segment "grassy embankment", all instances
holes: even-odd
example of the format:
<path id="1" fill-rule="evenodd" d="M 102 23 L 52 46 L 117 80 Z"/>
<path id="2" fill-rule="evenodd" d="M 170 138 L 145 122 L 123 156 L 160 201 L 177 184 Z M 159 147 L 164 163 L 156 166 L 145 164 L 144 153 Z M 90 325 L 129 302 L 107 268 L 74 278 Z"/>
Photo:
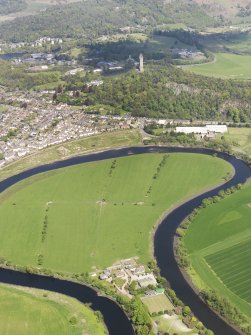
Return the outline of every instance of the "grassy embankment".
<path id="1" fill-rule="evenodd" d="M 163 164 L 163 154 L 146 154 L 80 165 L 58 170 L 33 177 L 16 185 L 0 195 L 0 217 L 4 218 L 0 223 L 0 255 L 16 264 L 25 265 L 42 266 L 55 271 L 81 272 L 90 271 L 93 267 L 104 268 L 119 259 L 135 256 L 139 256 L 141 262 L 147 262 L 151 256 L 149 239 L 154 225 L 158 220 L 164 211 L 171 208 L 180 201 L 222 181 L 231 170 L 231 166 L 223 160 L 210 156 L 194 154 L 170 154 Z"/>
<path id="2" fill-rule="evenodd" d="M 1 302 L 0 309 L 0 333 L 8 335 L 33 335 L 37 333 L 40 335 L 70 335 L 105 335 L 106 331 L 102 323 L 94 313 L 87 307 L 81 304 L 74 299 L 68 297 L 63 295 L 45 291 L 27 288 L 9 286 L 0 284 L 0 298 Z"/>
<path id="3" fill-rule="evenodd" d="M 209 206 L 202 210 L 196 217 L 191 224 L 184 239 L 185 246 L 188 251 L 192 266 L 190 270 L 190 274 L 193 280 L 200 289 L 209 288 L 217 291 L 222 296 L 227 298 L 245 314 L 251 319 L 251 269 L 250 265 L 251 251 L 251 226 L 250 222 L 251 208 L 251 183 L 249 182 L 242 190 L 237 192 L 215 204 Z"/>
<path id="4" fill-rule="evenodd" d="M 67 158 L 73 156 L 92 152 L 93 151 L 99 151 L 106 150 L 113 147 L 118 147 L 139 145 L 142 143 L 140 133 L 136 130 L 128 130 L 124 131 L 120 131 L 109 133 L 102 134 L 89 137 L 77 140 L 67 142 L 54 146 L 45 149 L 10 164 L 4 168 L 0 170 L 0 181 L 10 176 L 32 167 L 48 163 Z"/>

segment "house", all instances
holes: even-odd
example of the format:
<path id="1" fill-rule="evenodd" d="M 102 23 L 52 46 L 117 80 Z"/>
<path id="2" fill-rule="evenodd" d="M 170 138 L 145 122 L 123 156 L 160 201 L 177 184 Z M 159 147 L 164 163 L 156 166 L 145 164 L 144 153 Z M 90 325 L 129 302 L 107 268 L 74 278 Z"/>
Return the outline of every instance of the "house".
<path id="1" fill-rule="evenodd" d="M 150 285 L 156 286 L 157 284 L 157 282 L 153 274 L 149 274 L 145 275 L 138 277 L 138 283 L 141 288 L 144 288 L 149 286 Z"/>

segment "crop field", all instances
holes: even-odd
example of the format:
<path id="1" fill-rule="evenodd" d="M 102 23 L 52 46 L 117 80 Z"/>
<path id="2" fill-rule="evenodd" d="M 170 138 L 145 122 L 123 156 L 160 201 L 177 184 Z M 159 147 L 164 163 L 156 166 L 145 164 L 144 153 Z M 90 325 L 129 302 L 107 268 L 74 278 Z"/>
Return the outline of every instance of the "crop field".
<path id="1" fill-rule="evenodd" d="M 210 255 L 205 258 L 207 262 L 211 268 L 226 286 L 233 292 L 241 298 L 251 304 L 251 266 L 246 266 L 249 264 L 251 257 L 251 240 L 249 240 L 238 244 L 231 247 Z"/>
<path id="2" fill-rule="evenodd" d="M 162 311 L 171 310 L 174 308 L 172 304 L 165 294 L 163 293 L 164 294 L 160 294 L 153 296 L 143 297 L 141 298 L 142 302 L 146 305 L 150 313 L 157 313 Z"/>
<path id="3" fill-rule="evenodd" d="M 164 212 L 179 202 L 220 182 L 232 171 L 230 165 L 221 159 L 205 155 L 176 153 L 167 155 L 159 154 L 151 154 L 139 155 L 85 164 L 57 170 L 32 177 L 17 184 L 7 190 L 0 195 L 0 217 L 5 219 L 0 220 L 0 256 L 16 264 L 25 265 L 41 266 L 57 271 L 79 272 L 89 271 L 94 268 L 103 268 L 112 264 L 117 260 L 135 256 L 139 256 L 141 262 L 147 262 L 151 255 L 150 240 L 153 227 Z"/>
<path id="4" fill-rule="evenodd" d="M 236 79 L 244 79 L 246 80 L 251 79 L 251 69 L 250 65 L 251 61 L 251 55 L 239 55 L 227 53 L 220 53 L 216 54 L 215 53 L 216 59 L 215 63 L 197 65 L 193 66 L 183 67 L 185 69 L 202 75 Z"/>
<path id="5" fill-rule="evenodd" d="M 40 335 L 80 335 L 84 334 L 89 335 L 106 335 L 105 328 L 95 315 L 93 311 L 71 298 L 58 294 L 34 289 L 14 287 L 0 284 L 0 298 L 1 302 L 0 311 L 0 333 L 6 335 L 33 335 L 37 333 Z"/>
<path id="6" fill-rule="evenodd" d="M 234 304 L 245 314 L 251 318 L 251 268 L 250 264 L 251 254 L 251 223 L 250 219 L 251 213 L 251 183 L 249 182 L 243 189 L 228 197 L 216 204 L 211 205 L 201 211 L 190 226 L 184 240 L 186 248 L 188 249 L 193 269 L 190 273 L 195 283 L 201 288 L 206 286 L 218 291 L 222 295 L 227 298 Z"/>

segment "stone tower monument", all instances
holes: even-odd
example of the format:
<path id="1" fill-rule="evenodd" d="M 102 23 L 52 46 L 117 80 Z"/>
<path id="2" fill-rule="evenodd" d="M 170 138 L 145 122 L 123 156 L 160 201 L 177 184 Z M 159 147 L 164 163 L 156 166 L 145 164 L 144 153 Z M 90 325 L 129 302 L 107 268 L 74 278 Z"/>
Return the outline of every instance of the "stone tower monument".
<path id="1" fill-rule="evenodd" d="M 140 54 L 139 57 L 139 69 L 140 73 L 143 73 L 144 71 L 144 59 L 143 54 Z"/>

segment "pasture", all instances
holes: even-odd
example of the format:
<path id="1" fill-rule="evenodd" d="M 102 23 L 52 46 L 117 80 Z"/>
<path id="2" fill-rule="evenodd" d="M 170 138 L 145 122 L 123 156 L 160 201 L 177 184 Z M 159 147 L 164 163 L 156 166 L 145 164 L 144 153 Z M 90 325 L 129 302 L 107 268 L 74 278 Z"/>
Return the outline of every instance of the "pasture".
<path id="1" fill-rule="evenodd" d="M 84 334 L 89 335 L 106 335 L 105 328 L 95 315 L 93 311 L 71 298 L 58 294 L 34 289 L 14 287 L 0 284 L 0 298 L 1 302 L 0 309 L 0 333 L 6 335 L 33 335 L 37 333 L 40 335 L 80 335 Z"/>
<path id="2" fill-rule="evenodd" d="M 251 61 L 251 55 L 239 55 L 227 53 L 218 53 L 214 55 L 216 56 L 216 61 L 211 63 L 191 66 L 183 67 L 183 69 L 202 75 L 208 76 L 212 76 L 225 78 L 238 79 L 242 79 L 246 80 L 251 79 L 251 69 L 250 65 Z"/>
<path id="3" fill-rule="evenodd" d="M 141 298 L 142 302 L 144 303 L 148 310 L 149 310 L 150 314 L 165 311 L 169 311 L 174 309 L 174 307 L 170 301 L 164 293 L 160 294 L 152 296 L 146 296 Z"/>
<path id="4" fill-rule="evenodd" d="M 191 224 L 184 239 L 185 246 L 188 250 L 192 264 L 192 269 L 190 272 L 195 283 L 201 288 L 208 287 L 217 291 L 222 295 L 226 297 L 234 304 L 245 314 L 251 318 L 251 269 L 250 265 L 251 249 L 251 224 L 250 220 L 251 212 L 251 183 L 249 182 L 242 190 L 228 197 L 216 204 L 211 205 L 201 211 Z"/>
<path id="5" fill-rule="evenodd" d="M 228 128 L 228 133 L 224 134 L 225 139 L 230 142 L 233 150 L 237 152 L 241 152 L 251 156 L 251 128 L 240 128 L 236 127 L 238 128 Z"/>
<path id="6" fill-rule="evenodd" d="M 151 236 L 154 226 L 164 212 L 179 202 L 220 182 L 231 171 L 231 166 L 221 159 L 206 155 L 174 153 L 167 156 L 162 154 L 148 154 L 125 157 L 114 160 L 108 160 L 70 167 L 53 171 L 32 177 L 17 184 L 7 190 L 0 195 L 0 217 L 5 219 L 0 220 L 0 255 L 14 264 L 40 266 L 56 271 L 75 272 L 79 273 L 96 268 L 103 268 L 112 264 L 117 260 L 135 256 L 139 256 L 141 262 L 145 263 L 151 259 Z"/>

